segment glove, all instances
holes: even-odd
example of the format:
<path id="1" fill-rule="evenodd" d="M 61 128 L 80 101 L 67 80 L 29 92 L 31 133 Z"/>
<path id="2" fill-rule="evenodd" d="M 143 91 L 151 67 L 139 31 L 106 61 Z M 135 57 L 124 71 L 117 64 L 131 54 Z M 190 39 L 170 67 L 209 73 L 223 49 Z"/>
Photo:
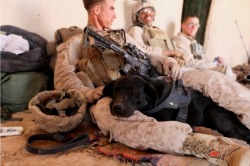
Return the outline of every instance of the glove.
<path id="1" fill-rule="evenodd" d="M 89 89 L 85 94 L 85 95 L 87 102 L 93 103 L 94 102 L 98 100 L 102 95 L 103 90 L 104 86 L 100 86 L 94 89 Z"/>
<path id="2" fill-rule="evenodd" d="M 180 69 L 180 67 L 175 59 L 170 57 L 165 57 L 163 63 L 163 73 L 166 75 L 170 75 L 172 79 L 177 80 L 175 79 L 180 79 L 182 77 L 182 73 Z"/>

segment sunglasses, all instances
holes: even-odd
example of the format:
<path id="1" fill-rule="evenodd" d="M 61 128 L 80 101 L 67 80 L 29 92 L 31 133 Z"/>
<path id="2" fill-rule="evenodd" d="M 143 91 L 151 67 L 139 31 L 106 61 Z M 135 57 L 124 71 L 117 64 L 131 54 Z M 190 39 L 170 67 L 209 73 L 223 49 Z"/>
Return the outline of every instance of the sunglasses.
<path id="1" fill-rule="evenodd" d="M 200 27 L 200 24 L 196 23 L 197 24 L 193 23 L 184 23 L 189 27 Z"/>
<path id="2" fill-rule="evenodd" d="M 155 14 L 155 12 L 153 8 L 149 7 L 145 8 L 144 8 L 139 11 L 139 15 L 144 15 L 151 14 Z"/>

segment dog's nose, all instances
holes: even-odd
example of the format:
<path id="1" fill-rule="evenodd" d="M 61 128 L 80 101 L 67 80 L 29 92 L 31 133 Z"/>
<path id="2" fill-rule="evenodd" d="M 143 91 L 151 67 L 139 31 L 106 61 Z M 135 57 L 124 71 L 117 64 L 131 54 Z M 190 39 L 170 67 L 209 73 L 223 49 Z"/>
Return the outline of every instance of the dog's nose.
<path id="1" fill-rule="evenodd" d="M 114 112 L 118 113 L 118 114 L 122 112 L 123 110 L 123 109 L 122 105 L 119 105 L 117 104 L 112 106 L 114 107 L 112 108 Z"/>

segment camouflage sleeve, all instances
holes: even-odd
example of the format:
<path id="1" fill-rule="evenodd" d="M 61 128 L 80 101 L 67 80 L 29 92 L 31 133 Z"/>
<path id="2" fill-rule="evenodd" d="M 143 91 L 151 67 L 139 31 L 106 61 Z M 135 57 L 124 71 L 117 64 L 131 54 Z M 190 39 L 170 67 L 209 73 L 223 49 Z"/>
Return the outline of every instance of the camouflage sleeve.
<path id="1" fill-rule="evenodd" d="M 128 33 L 131 37 L 135 39 L 135 41 L 136 41 L 141 45 L 145 44 L 143 40 L 143 29 L 141 27 L 137 26 L 131 26 L 133 27 L 129 28 Z"/>
<path id="2" fill-rule="evenodd" d="M 102 90 L 103 87 L 99 87 L 95 89 L 90 88 L 85 85 L 84 84 L 78 77 L 76 72 L 77 64 L 80 58 L 80 54 L 82 38 L 82 35 L 76 35 L 68 40 L 57 47 L 57 56 L 54 73 L 54 83 L 55 89 L 65 91 L 71 89 L 76 89 L 86 96 L 87 103 L 88 102 L 93 102 L 101 96 Z"/>
<path id="3" fill-rule="evenodd" d="M 110 139 L 114 139 L 116 141 L 124 144 L 128 146 L 133 148 L 142 150 L 151 149 L 166 153 L 177 154 L 182 154 L 182 150 L 183 144 L 188 134 L 192 132 L 191 128 L 188 124 L 175 121 L 171 121 L 159 122 L 152 118 L 142 114 L 137 110 L 134 115 L 128 118 L 120 118 L 112 115 L 110 111 L 110 106 L 111 98 L 103 98 L 98 101 L 96 105 L 91 108 L 91 113 L 93 118 L 96 122 L 100 130 L 106 135 L 110 134 Z"/>
<path id="4" fill-rule="evenodd" d="M 212 62 L 207 61 L 200 59 L 195 59 L 193 54 L 192 54 L 190 46 L 191 42 L 191 41 L 184 36 L 179 33 L 178 35 L 172 38 L 172 40 L 176 47 L 176 49 L 182 52 L 183 52 L 183 58 L 187 67 L 198 68 L 198 69 L 205 68 L 209 68 L 216 67 L 216 64 Z"/>

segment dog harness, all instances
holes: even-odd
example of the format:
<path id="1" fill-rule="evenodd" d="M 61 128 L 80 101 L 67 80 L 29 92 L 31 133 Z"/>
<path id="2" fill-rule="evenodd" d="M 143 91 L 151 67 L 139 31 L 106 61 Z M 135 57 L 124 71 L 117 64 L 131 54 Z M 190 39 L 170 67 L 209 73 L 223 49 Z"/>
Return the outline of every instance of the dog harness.
<path id="1" fill-rule="evenodd" d="M 142 112 L 148 115 L 153 114 L 163 109 L 164 108 L 179 109 L 179 111 L 176 120 L 182 122 L 186 122 L 187 117 L 188 113 L 188 105 L 189 105 L 191 101 L 191 97 L 190 93 L 183 85 L 182 80 L 175 80 L 177 81 L 173 81 L 173 83 L 171 91 L 168 97 L 160 104 L 154 108 L 150 110 Z"/>

